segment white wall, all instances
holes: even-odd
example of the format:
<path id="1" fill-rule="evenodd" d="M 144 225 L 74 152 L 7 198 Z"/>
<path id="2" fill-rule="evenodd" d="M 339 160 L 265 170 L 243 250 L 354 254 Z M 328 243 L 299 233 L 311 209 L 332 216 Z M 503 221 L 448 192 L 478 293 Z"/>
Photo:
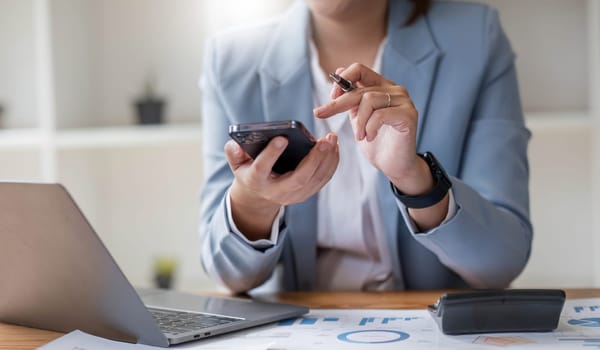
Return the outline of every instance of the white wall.
<path id="1" fill-rule="evenodd" d="M 150 286 L 154 260 L 159 257 L 176 257 L 178 265 L 176 284 L 179 288 L 194 290 L 209 288 L 212 284 L 204 275 L 199 262 L 198 213 L 198 199 L 202 171 L 199 142 L 185 142 L 180 144 L 152 146 L 62 151 L 60 155 L 61 168 L 70 170 L 61 174 L 61 180 L 70 191 L 124 272 L 135 285 Z"/>
<path id="2" fill-rule="evenodd" d="M 92 24 L 91 19 L 93 15 L 91 7 L 92 1 L 55 0 L 51 1 L 51 25 L 53 44 L 55 92 L 56 100 L 56 114 L 58 118 L 57 127 L 90 126 L 99 124 L 95 120 L 96 113 L 94 105 L 97 94 L 94 68 L 96 43 L 90 36 Z"/>
<path id="3" fill-rule="evenodd" d="M 514 285 L 524 287 L 589 287 L 595 285 L 594 246 L 592 177 L 594 152 L 592 147 L 594 134 L 590 119 L 569 122 L 569 118 L 576 117 L 571 111 L 589 111 L 590 82 L 589 73 L 588 9 L 586 0 L 483 0 L 498 9 L 503 26 L 517 55 L 516 61 L 524 109 L 528 112 L 549 112 L 557 114 L 566 111 L 562 121 L 558 120 L 553 128 L 532 117 L 531 123 L 533 134 L 529 151 L 531 174 L 530 190 L 531 200 L 531 217 L 534 228 L 534 236 L 532 256 L 523 274 L 515 281 Z"/>
<path id="4" fill-rule="evenodd" d="M 516 61 L 524 107 L 526 111 L 582 110 L 588 108 L 588 43 L 587 28 L 588 22 L 586 0 L 483 0 L 482 2 L 490 4 L 498 9 L 503 26 L 517 55 Z"/>
<path id="5" fill-rule="evenodd" d="M 241 0 L 202 1 L 196 0 L 104 0 L 100 1 L 52 0 L 54 49 L 58 105 L 59 127 L 99 126 L 131 124 L 136 121 L 132 103 L 142 92 L 145 81 L 151 76 L 155 81 L 159 93 L 169 100 L 165 118 L 170 122 L 200 121 L 201 102 L 197 82 L 201 72 L 202 51 L 206 34 L 227 26 L 267 17 L 286 8 L 290 1 L 261 1 L 257 2 Z"/>
<path id="6" fill-rule="evenodd" d="M 532 255 L 524 272 L 513 284 L 518 287 L 590 287 L 594 285 L 594 233 L 592 229 L 592 195 L 591 191 L 592 149 L 592 131 L 588 123 L 566 123 L 560 128 L 553 128 L 533 123 L 533 135 L 530 145 L 529 154 L 531 174 L 530 190 L 531 202 L 531 217 L 534 228 L 534 235 Z"/>
<path id="7" fill-rule="evenodd" d="M 54 0 L 52 4 L 53 16 L 53 34 L 56 44 L 54 48 L 55 59 L 59 118 L 58 123 L 60 127 L 96 126 L 132 124 L 136 121 L 133 106 L 135 99 L 142 94 L 145 81 L 150 77 L 154 77 L 158 93 L 168 99 L 166 118 L 168 122 L 200 121 L 200 98 L 197 82 L 201 67 L 204 25 L 203 1 L 191 0 L 106 0 L 98 1 Z"/>
<path id="8" fill-rule="evenodd" d="M 549 128 L 533 120 L 533 136 L 529 153 L 531 165 L 531 209 L 535 233 L 532 257 L 524 272 L 515 282 L 515 286 L 534 287 L 581 287 L 600 286 L 600 257 L 594 252 L 600 243 L 598 211 L 600 207 L 600 186 L 597 179 L 600 174 L 600 74 L 600 24 L 597 19 L 600 15 L 600 2 L 596 0 L 483 0 L 498 8 L 506 31 L 517 54 L 517 65 L 524 106 L 527 111 L 558 111 L 581 110 L 588 114 L 588 120 L 557 122 L 558 128 Z M 592 26 L 592 37 L 588 37 L 588 26 Z M 591 62 L 590 57 L 597 57 Z"/>
<path id="9" fill-rule="evenodd" d="M 1 0 L 0 6 L 0 104 L 4 106 L 5 111 L 4 116 L 0 123 L 0 127 L 22 128 L 27 127 L 35 127 L 37 122 L 36 116 L 35 73 L 33 26 L 33 10 L 31 1 L 15 0 Z"/>
<path id="10" fill-rule="evenodd" d="M 12 151 L 0 151 L 0 177 L 1 181 L 34 181 L 39 180 L 40 169 L 39 152 L 33 148 L 29 150 L 19 150 L 18 152 Z"/>

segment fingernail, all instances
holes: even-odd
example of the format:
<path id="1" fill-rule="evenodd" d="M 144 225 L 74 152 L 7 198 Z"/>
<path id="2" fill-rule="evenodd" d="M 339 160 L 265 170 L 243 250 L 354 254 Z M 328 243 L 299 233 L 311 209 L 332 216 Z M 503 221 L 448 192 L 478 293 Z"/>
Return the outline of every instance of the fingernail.
<path id="1" fill-rule="evenodd" d="M 231 142 L 229 142 L 225 144 L 225 149 L 229 152 L 236 154 L 239 152 L 240 147 L 237 146 L 237 143 Z"/>
<path id="2" fill-rule="evenodd" d="M 319 145 L 319 150 L 322 152 L 324 152 L 328 150 L 330 146 L 330 144 L 326 142 L 324 142 Z"/>
<path id="3" fill-rule="evenodd" d="M 275 146 L 278 150 L 279 149 L 283 148 L 286 144 L 286 140 L 283 138 L 277 138 L 275 141 Z"/>
<path id="4" fill-rule="evenodd" d="M 231 146 L 233 147 L 233 151 L 235 155 L 241 155 L 243 151 L 241 147 L 240 146 L 236 144 L 236 145 Z"/>
<path id="5" fill-rule="evenodd" d="M 329 134 L 327 138 L 327 139 L 332 146 L 335 146 L 337 143 L 337 138 L 335 134 Z"/>

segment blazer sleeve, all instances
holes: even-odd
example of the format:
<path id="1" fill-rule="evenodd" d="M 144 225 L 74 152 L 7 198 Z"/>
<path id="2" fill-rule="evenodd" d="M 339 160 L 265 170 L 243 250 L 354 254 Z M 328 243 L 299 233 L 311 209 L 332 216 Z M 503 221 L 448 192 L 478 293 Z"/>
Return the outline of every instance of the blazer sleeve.
<path id="1" fill-rule="evenodd" d="M 203 132 L 203 169 L 204 177 L 200 201 L 201 262 L 204 269 L 210 277 L 234 292 L 244 292 L 260 285 L 270 277 L 280 257 L 287 230 L 284 225 L 275 245 L 264 249 L 256 249 L 234 234 L 229 224 L 225 197 L 233 180 L 233 175 L 228 165 L 224 152 L 224 145 L 229 140 L 228 129 L 230 122 L 223 92 L 220 87 L 217 45 L 214 38 L 206 43 L 203 74 L 200 82 L 203 98 L 202 128 Z"/>
<path id="2" fill-rule="evenodd" d="M 424 234 L 413 234 L 414 238 L 437 255 L 442 263 L 457 273 L 471 286 L 477 288 L 505 288 L 522 271 L 529 257 L 532 239 L 532 228 L 529 217 L 529 197 L 528 186 L 529 176 L 527 150 L 530 133 L 525 126 L 519 95 L 513 53 L 506 37 L 501 28 L 496 11 L 490 8 L 486 16 L 487 40 L 487 66 L 479 95 L 476 102 L 464 146 L 459 177 L 452 177 L 453 192 L 458 209 L 454 217 L 434 230 Z"/>

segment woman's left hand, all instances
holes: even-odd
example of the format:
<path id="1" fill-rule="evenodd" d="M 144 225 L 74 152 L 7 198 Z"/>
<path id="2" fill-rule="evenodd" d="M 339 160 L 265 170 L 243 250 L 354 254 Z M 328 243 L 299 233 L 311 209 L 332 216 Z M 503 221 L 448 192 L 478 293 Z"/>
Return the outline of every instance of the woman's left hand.
<path id="1" fill-rule="evenodd" d="M 408 195 L 418 195 L 428 192 L 433 186 L 433 181 L 426 163 L 416 155 L 416 134 L 418 123 L 418 113 L 406 89 L 383 77 L 364 65 L 355 63 L 345 69 L 340 67 L 336 72 L 344 78 L 352 82 L 355 88 L 349 92 L 345 93 L 335 83 L 332 92 L 332 101 L 313 110 L 317 118 L 327 118 L 348 110 L 355 137 L 370 163 L 385 174 L 399 190 Z"/>

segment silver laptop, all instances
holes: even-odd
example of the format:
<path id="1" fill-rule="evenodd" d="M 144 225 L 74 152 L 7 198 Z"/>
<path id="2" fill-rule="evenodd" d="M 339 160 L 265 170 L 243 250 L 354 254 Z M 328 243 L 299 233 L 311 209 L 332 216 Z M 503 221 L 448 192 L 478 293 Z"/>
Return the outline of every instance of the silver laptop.
<path id="1" fill-rule="evenodd" d="M 164 347 L 298 316 L 309 312 L 303 307 L 259 302 L 246 299 L 201 296 L 170 291 L 152 290 L 140 290 L 139 295 L 123 274 L 110 254 L 65 189 L 56 184 L 0 183 L 0 322 L 64 332 L 68 332 L 76 329 L 107 338 Z"/>

